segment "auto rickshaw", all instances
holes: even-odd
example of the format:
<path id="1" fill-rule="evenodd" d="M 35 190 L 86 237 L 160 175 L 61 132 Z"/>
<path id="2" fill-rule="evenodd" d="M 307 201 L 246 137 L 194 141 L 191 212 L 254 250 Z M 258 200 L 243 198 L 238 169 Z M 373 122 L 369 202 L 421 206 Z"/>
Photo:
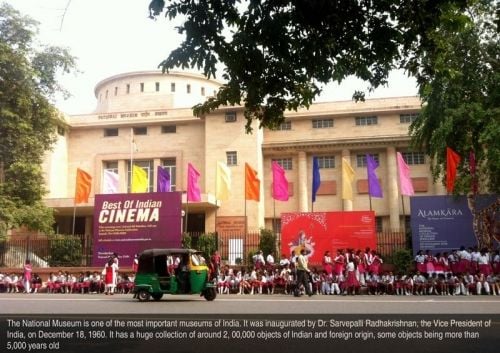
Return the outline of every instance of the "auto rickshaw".
<path id="1" fill-rule="evenodd" d="M 138 267 L 134 283 L 134 297 L 141 301 L 147 301 L 152 298 L 157 301 L 161 299 L 164 294 L 199 294 L 209 301 L 216 299 L 216 284 L 211 281 L 209 269 L 203 257 L 201 252 L 191 249 L 172 248 L 174 249 L 149 249 L 140 253 L 138 260 Z"/>

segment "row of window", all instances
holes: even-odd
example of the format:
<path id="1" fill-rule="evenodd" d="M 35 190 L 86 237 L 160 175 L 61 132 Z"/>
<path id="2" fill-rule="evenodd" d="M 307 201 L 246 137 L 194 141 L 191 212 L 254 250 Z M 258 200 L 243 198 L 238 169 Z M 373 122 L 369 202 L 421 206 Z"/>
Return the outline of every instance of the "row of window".
<path id="1" fill-rule="evenodd" d="M 327 128 L 333 127 L 334 121 L 333 119 L 312 119 L 312 126 L 314 129 Z M 377 116 L 369 116 L 365 117 L 355 117 L 356 125 L 360 126 L 373 125 L 377 124 L 378 118 Z M 419 114 L 402 114 L 400 117 L 400 123 L 409 123 L 417 118 Z M 109 137 L 118 136 L 118 128 L 106 128 L 104 131 L 104 136 Z M 236 112 L 226 112 L 225 117 L 225 122 L 237 122 L 237 117 Z M 163 133 L 176 133 L 176 125 L 166 125 L 161 128 Z M 134 135 L 147 135 L 147 127 L 134 127 Z M 277 128 L 277 130 L 291 130 L 291 121 L 286 121 Z M 138 113 L 127 113 L 125 114 L 121 114 L 121 117 L 136 117 Z M 167 115 L 167 112 L 156 112 L 155 115 Z"/>
<path id="2" fill-rule="evenodd" d="M 119 129 L 117 128 L 105 128 L 104 131 L 104 137 L 115 137 L 119 135 Z M 161 127 L 161 132 L 162 134 L 171 133 L 176 133 L 176 125 L 164 125 L 162 126 Z M 133 134 L 136 135 L 147 135 L 148 131 L 147 127 L 134 127 L 133 130 Z"/>
<path id="3" fill-rule="evenodd" d="M 420 165 L 425 164 L 425 155 L 421 152 L 401 152 L 403 158 L 408 165 Z M 319 169 L 331 169 L 336 168 L 336 160 L 335 156 L 318 156 Z M 281 158 L 272 160 L 276 162 L 285 170 L 293 170 L 293 162 L 292 158 Z M 226 154 L 226 161 L 228 166 L 234 166 L 238 165 L 237 152 L 235 151 L 228 151 Z M 362 168 L 367 166 L 366 154 L 356 154 L 356 167 Z M 379 164 L 379 154 L 371 154 L 375 161 Z"/>
<path id="4" fill-rule="evenodd" d="M 174 93 L 175 91 L 176 93 L 176 83 L 172 82 L 171 84 L 170 82 L 170 92 Z M 191 84 L 186 84 L 185 89 L 187 94 L 191 94 L 192 88 Z M 139 82 L 139 89 L 141 93 L 145 91 L 145 83 L 141 82 L 140 84 Z M 131 85 L 126 83 L 125 88 L 125 92 L 126 94 L 130 94 Z M 200 87 L 200 94 L 205 97 L 206 91 L 206 90 L 204 86 Z M 160 82 L 155 82 L 155 90 L 156 92 L 160 92 Z M 115 85 L 114 90 L 114 96 L 117 96 L 119 92 L 119 87 Z M 109 90 L 106 90 L 104 94 L 104 98 L 107 99 L 109 95 Z M 101 102 L 102 98 L 102 92 L 99 96 L 99 99 Z M 213 94 L 215 95 L 216 91 L 214 90 Z"/>
<path id="5" fill-rule="evenodd" d="M 408 165 L 418 165 L 425 164 L 425 157 L 424 153 L 420 152 L 401 152 L 403 158 Z M 335 156 L 317 156 L 319 168 L 322 169 L 331 169 L 336 168 L 336 160 Z M 292 158 L 282 158 L 280 159 L 272 159 L 275 161 L 285 170 L 292 170 L 293 168 Z M 356 154 L 356 167 L 362 168 L 367 166 L 366 154 Z M 371 154 L 375 161 L 379 164 L 379 154 Z"/>
<path id="6" fill-rule="evenodd" d="M 355 126 L 361 126 L 378 125 L 378 116 L 364 116 L 362 117 L 355 117 Z M 331 128 L 334 126 L 334 118 L 328 118 L 326 119 L 312 119 L 312 129 Z M 409 114 L 400 114 L 400 123 L 404 124 L 411 123 L 418 118 L 419 114 L 417 113 L 413 113 Z M 292 130 L 292 121 L 285 121 L 276 129 L 279 131 Z M 234 120 L 228 121 L 226 116 L 226 122 L 232 122 L 237 120 L 234 116 Z"/>

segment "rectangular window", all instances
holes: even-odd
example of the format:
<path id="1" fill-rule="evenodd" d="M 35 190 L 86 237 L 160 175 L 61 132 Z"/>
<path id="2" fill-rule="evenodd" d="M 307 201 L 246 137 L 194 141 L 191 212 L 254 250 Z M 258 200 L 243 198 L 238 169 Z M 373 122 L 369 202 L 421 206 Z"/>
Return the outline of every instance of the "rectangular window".
<path id="1" fill-rule="evenodd" d="M 237 164 L 237 152 L 235 151 L 228 151 L 227 153 L 226 151 L 226 156 L 227 166 L 236 166 Z"/>
<path id="2" fill-rule="evenodd" d="M 61 136 L 65 136 L 65 128 L 61 126 L 57 126 L 57 133 Z"/>
<path id="3" fill-rule="evenodd" d="M 170 87 L 171 92 L 175 92 L 176 89 L 175 84 L 176 83 L 171 83 L 171 89 Z"/>
<path id="4" fill-rule="evenodd" d="M 165 125 L 161 127 L 161 133 L 163 134 L 172 133 L 176 133 L 176 125 Z"/>
<path id="5" fill-rule="evenodd" d="M 365 117 L 355 117 L 355 123 L 357 126 L 361 126 L 374 125 L 378 124 L 378 117 L 376 116 L 367 116 Z"/>
<path id="6" fill-rule="evenodd" d="M 117 96 L 118 94 L 118 87 L 115 87 L 114 90 L 114 95 Z"/>
<path id="7" fill-rule="evenodd" d="M 134 135 L 147 135 L 147 127 L 134 127 L 133 130 Z"/>
<path id="8" fill-rule="evenodd" d="M 272 161 L 276 162 L 285 170 L 291 170 L 293 169 L 292 158 L 283 158 L 279 159 L 273 159 Z"/>
<path id="9" fill-rule="evenodd" d="M 104 137 L 111 137 L 118 136 L 118 128 L 108 128 L 104 129 Z"/>
<path id="10" fill-rule="evenodd" d="M 105 93 L 105 99 L 109 98 L 108 97 L 108 90 L 106 90 Z"/>
<path id="11" fill-rule="evenodd" d="M 106 170 L 117 174 L 118 172 L 118 161 L 105 161 L 104 160 L 103 165 L 104 170 Z"/>
<path id="12" fill-rule="evenodd" d="M 205 96 L 205 87 L 201 87 L 201 95 L 204 96 Z"/>
<path id="13" fill-rule="evenodd" d="M 146 173 L 148 180 L 148 188 L 145 192 L 149 192 L 153 191 L 154 179 L 154 170 L 153 161 L 151 160 L 134 160 L 133 162 L 134 166 L 138 166 L 142 168 Z M 130 161 L 127 161 L 128 177 L 128 192 L 132 191 L 131 190 L 131 180 L 132 182 L 131 174 Z"/>
<path id="14" fill-rule="evenodd" d="M 186 93 L 190 94 L 191 92 L 191 86 L 192 85 L 188 84 L 186 86 Z"/>
<path id="15" fill-rule="evenodd" d="M 312 122 L 312 126 L 314 129 L 325 128 L 330 128 L 334 126 L 334 124 L 333 119 L 313 119 Z"/>
<path id="16" fill-rule="evenodd" d="M 357 167 L 366 167 L 367 165 L 366 154 L 357 154 L 356 157 L 356 163 Z M 381 163 L 379 161 L 379 155 L 377 154 L 370 154 L 377 163 Z"/>
<path id="17" fill-rule="evenodd" d="M 232 122 L 236 122 L 237 118 L 236 116 L 236 112 L 232 111 L 230 112 L 226 112 L 225 115 L 225 122 L 227 123 Z"/>
<path id="18" fill-rule="evenodd" d="M 144 83 L 140 83 L 140 92 L 144 92 Z"/>
<path id="19" fill-rule="evenodd" d="M 126 93 L 129 94 L 130 92 L 130 84 L 126 84 Z"/>
<path id="20" fill-rule="evenodd" d="M 419 117 L 419 113 L 411 113 L 409 114 L 400 114 L 400 123 L 404 124 L 408 123 L 412 123 L 414 121 Z"/>
<path id="21" fill-rule="evenodd" d="M 317 158 L 318 160 L 319 168 L 322 169 L 328 169 L 335 168 L 335 156 L 318 156 Z"/>
<path id="22" fill-rule="evenodd" d="M 406 164 L 411 165 L 418 165 L 425 164 L 425 157 L 424 153 L 418 152 L 402 152 L 402 156 L 406 163 Z"/>
<path id="23" fill-rule="evenodd" d="M 160 83 L 159 82 L 155 82 L 155 91 L 158 92 L 160 91 Z"/>
<path id="24" fill-rule="evenodd" d="M 169 172 L 170 177 L 171 191 L 176 191 L 176 159 L 174 158 L 169 158 L 161 161 L 161 164 L 164 169 Z"/>
<path id="25" fill-rule="evenodd" d="M 379 233 L 383 232 L 383 217 L 379 216 L 376 216 L 375 218 L 376 232 Z M 408 229 L 407 227 L 406 229 Z"/>
<path id="26" fill-rule="evenodd" d="M 291 121 L 286 121 L 284 122 L 278 126 L 277 130 L 279 131 L 290 130 L 291 130 Z"/>

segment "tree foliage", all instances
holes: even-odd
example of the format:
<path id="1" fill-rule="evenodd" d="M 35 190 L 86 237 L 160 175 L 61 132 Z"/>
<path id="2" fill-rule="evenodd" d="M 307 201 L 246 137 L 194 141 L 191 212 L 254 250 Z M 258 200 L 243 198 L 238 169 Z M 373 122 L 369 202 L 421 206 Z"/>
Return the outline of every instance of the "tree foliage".
<path id="1" fill-rule="evenodd" d="M 155 18 L 165 11 L 165 15 L 171 19 L 182 15 L 184 22 L 177 30 L 186 37 L 181 45 L 170 54 L 160 65 L 165 72 L 176 67 L 195 67 L 202 70 L 207 77 L 215 77 L 218 62 L 224 65 L 222 76 L 226 82 L 214 97 L 195 107 L 195 114 L 200 115 L 211 111 L 222 105 L 244 104 L 248 131 L 252 131 L 250 126 L 252 119 L 259 119 L 260 126 L 272 128 L 281 124 L 285 110 L 295 110 L 300 107 L 308 107 L 319 94 L 321 85 L 333 81 L 341 81 L 347 77 L 353 75 L 367 81 L 373 88 L 386 83 L 390 71 L 395 68 L 412 69 L 421 53 L 430 49 L 433 43 L 427 34 L 439 25 L 441 15 L 450 7 L 464 8 L 466 0 L 422 0 L 418 1 L 368 0 L 349 1 L 341 0 L 214 0 L 200 1 L 178 0 L 152 0 L 150 4 L 150 16 Z M 363 92 L 354 92 L 355 99 L 363 99 Z"/>
<path id="2" fill-rule="evenodd" d="M 67 94 L 59 85 L 56 79 L 57 74 L 70 72 L 75 64 L 74 59 L 65 48 L 40 46 L 35 40 L 37 22 L 24 16 L 7 4 L 0 4 L 0 189 L 0 229 L 8 229 L 22 225 L 49 233 L 53 223 L 52 213 L 43 205 L 41 199 L 46 191 L 43 185 L 43 176 L 41 166 L 45 152 L 49 150 L 56 137 L 56 128 L 63 123 L 51 101 L 57 93 Z"/>
<path id="3" fill-rule="evenodd" d="M 424 53 L 420 59 L 419 71 L 415 73 L 419 83 L 419 91 L 423 104 L 420 117 L 411 125 L 411 132 L 415 146 L 430 155 L 434 161 L 432 168 L 435 179 L 446 177 L 446 147 L 450 147 L 460 155 L 462 160 L 459 166 L 455 192 L 464 194 L 472 190 L 470 151 L 475 153 L 476 177 L 481 191 L 500 192 L 500 186 L 500 54 L 500 39 L 498 29 L 498 5 L 490 1 L 472 1 L 466 14 L 453 9 L 443 16 L 443 20 L 437 29 L 431 33 L 434 44 L 434 50 Z M 461 17 L 461 21 L 457 23 L 454 19 Z"/>

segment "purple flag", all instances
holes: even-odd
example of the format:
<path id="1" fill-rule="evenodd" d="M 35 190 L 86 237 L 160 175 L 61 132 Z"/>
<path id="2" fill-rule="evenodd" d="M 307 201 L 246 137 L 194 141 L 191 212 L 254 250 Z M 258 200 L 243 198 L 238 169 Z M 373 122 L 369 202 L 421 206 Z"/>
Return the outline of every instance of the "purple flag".
<path id="1" fill-rule="evenodd" d="M 170 192 L 171 190 L 171 183 L 170 176 L 169 172 L 159 165 L 157 168 L 157 192 Z"/>
<path id="2" fill-rule="evenodd" d="M 379 166 L 377 162 L 371 155 L 368 154 L 366 155 L 367 169 L 368 184 L 369 190 L 369 194 L 371 197 L 382 198 L 383 196 L 381 187 L 377 176 L 375 170 Z"/>

